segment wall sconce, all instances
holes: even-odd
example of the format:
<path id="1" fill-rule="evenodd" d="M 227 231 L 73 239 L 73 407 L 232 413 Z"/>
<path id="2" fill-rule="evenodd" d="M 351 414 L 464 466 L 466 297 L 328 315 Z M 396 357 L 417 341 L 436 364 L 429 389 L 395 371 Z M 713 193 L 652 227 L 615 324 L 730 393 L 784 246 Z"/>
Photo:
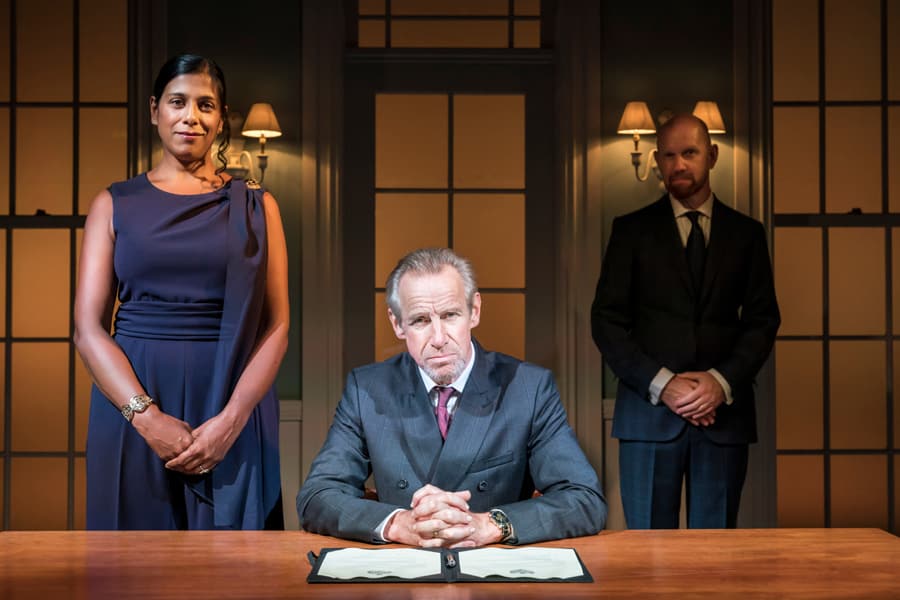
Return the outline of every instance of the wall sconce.
<path id="1" fill-rule="evenodd" d="M 641 101 L 632 101 L 627 103 L 617 129 L 618 134 L 633 135 L 634 149 L 631 153 L 631 161 L 634 168 L 636 178 L 640 181 L 647 181 L 655 150 L 651 150 L 648 160 L 647 169 L 642 177 L 639 173 L 642 154 L 639 150 L 640 134 L 653 134 L 657 131 L 646 103 Z"/>
<path id="2" fill-rule="evenodd" d="M 283 135 L 271 104 L 267 103 L 255 103 L 251 107 L 241 133 L 244 137 L 259 138 L 260 152 L 257 156 L 260 173 L 259 182 L 262 183 L 267 165 L 268 155 L 265 154 L 265 148 L 266 138 L 278 137 Z"/>
<path id="3" fill-rule="evenodd" d="M 710 134 L 722 134 L 726 133 L 724 122 L 716 102 L 714 101 L 698 101 L 695 106 L 692 114 L 705 122 Z"/>
<path id="4" fill-rule="evenodd" d="M 243 126 L 243 115 L 234 111 L 229 111 L 228 116 L 230 126 L 231 136 L 229 142 L 228 152 L 226 157 L 227 161 L 225 171 L 233 177 L 237 177 L 245 179 L 252 176 L 252 159 L 250 153 L 244 150 L 245 142 L 240 133 Z"/>
<path id="5" fill-rule="evenodd" d="M 641 134 L 652 134 L 657 132 L 648 108 L 645 102 L 633 101 L 627 103 L 617 129 L 617 133 L 633 135 L 634 150 L 631 154 L 631 161 L 635 171 L 636 178 L 640 181 L 647 181 L 651 168 L 661 181 L 662 177 L 655 163 L 655 148 L 649 152 L 647 167 L 642 177 L 639 172 L 642 154 L 639 150 L 638 146 Z M 695 105 L 692 114 L 705 122 L 710 134 L 724 134 L 726 131 L 723 118 L 715 101 L 698 101 Z M 663 123 L 668 119 L 660 119 Z"/>

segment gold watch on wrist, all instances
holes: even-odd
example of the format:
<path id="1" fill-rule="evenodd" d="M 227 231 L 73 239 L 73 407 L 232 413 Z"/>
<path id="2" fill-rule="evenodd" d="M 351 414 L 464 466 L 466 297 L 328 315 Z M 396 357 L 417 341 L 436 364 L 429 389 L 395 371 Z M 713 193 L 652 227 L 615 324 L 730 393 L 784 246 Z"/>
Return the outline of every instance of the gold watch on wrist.
<path id="1" fill-rule="evenodd" d="M 501 542 L 504 542 L 513 536 L 513 531 L 512 526 L 506 514 L 502 510 L 496 509 L 491 509 L 488 514 L 491 522 L 501 530 Z"/>
<path id="2" fill-rule="evenodd" d="M 145 394 L 138 394 L 131 397 L 127 403 L 120 409 L 123 416 L 128 422 L 132 422 L 135 413 L 143 413 L 154 401 L 151 397 Z"/>

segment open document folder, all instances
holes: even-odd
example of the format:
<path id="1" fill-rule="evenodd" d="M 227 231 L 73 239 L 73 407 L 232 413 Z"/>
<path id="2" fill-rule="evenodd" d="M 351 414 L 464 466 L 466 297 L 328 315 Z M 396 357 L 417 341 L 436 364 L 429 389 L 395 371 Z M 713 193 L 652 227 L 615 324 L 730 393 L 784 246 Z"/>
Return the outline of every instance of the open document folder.
<path id="1" fill-rule="evenodd" d="M 570 548 L 529 547 L 510 549 L 488 547 L 464 550 L 403 548 L 399 549 L 376 549 L 342 548 L 322 549 L 318 557 L 310 551 L 309 558 L 313 568 L 307 579 L 308 583 L 392 582 L 405 581 L 428 582 L 498 582 L 503 581 L 594 582 L 575 550 Z"/>

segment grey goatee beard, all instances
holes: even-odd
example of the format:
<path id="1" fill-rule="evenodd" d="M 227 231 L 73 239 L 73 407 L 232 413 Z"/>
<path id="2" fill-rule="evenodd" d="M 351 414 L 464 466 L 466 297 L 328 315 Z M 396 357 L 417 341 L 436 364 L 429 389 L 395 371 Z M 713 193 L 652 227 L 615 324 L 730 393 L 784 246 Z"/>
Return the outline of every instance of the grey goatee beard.
<path id="1" fill-rule="evenodd" d="M 464 360 L 458 359 L 453 366 L 452 370 L 447 371 L 446 368 L 439 373 L 428 367 L 427 366 L 423 369 L 426 373 L 437 385 L 446 386 L 457 380 L 465 368 L 466 364 Z"/>

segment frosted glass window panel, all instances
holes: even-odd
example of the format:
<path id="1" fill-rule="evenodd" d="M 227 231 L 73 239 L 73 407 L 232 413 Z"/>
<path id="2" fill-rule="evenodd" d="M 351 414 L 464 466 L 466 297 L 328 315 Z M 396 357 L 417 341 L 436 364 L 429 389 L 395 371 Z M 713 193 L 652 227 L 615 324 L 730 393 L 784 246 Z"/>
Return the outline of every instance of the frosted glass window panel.
<path id="1" fill-rule="evenodd" d="M 74 50 L 73 36 L 74 2 L 53 0 L 16 1 L 17 28 L 16 32 L 17 52 L 17 101 L 71 101 L 73 97 L 73 62 Z"/>
<path id="2" fill-rule="evenodd" d="M 892 244 L 892 290 L 893 324 L 893 330 L 895 334 L 900 332 L 900 228 L 891 228 Z M 900 388 L 896 388 L 899 393 Z"/>
<path id="3" fill-rule="evenodd" d="M 519 48 L 540 48 L 540 22 L 532 20 L 517 20 L 514 25 L 514 47 Z"/>
<path id="4" fill-rule="evenodd" d="M 825 91 L 827 100 L 877 100 L 881 98 L 881 49 L 880 0 L 825 0 Z"/>
<path id="5" fill-rule="evenodd" d="M 455 194 L 454 199 L 453 247 L 457 252 L 472 262 L 481 288 L 525 288 L 525 197 L 521 194 Z"/>
<path id="6" fill-rule="evenodd" d="M 79 111 L 80 122 L 79 149 L 79 214 L 87 214 L 92 201 L 97 194 L 108 187 L 110 183 L 127 179 L 127 108 L 84 108 Z"/>
<path id="7" fill-rule="evenodd" d="M 9 126 L 10 112 L 7 107 L 0 107 L 0 215 L 9 215 L 9 163 L 10 149 Z"/>
<path id="8" fill-rule="evenodd" d="M 780 335 L 821 335 L 823 322 L 823 301 L 822 230 L 815 228 L 800 228 L 778 227 L 774 231 L 774 268 L 776 292 L 782 319 L 782 323 L 779 331 Z"/>
<path id="9" fill-rule="evenodd" d="M 374 298 L 375 353 L 374 354 L 376 361 L 382 361 L 406 350 L 406 346 L 405 341 L 397 338 L 391 325 L 388 316 L 388 311 L 385 299 L 386 294 L 383 292 L 375 292 Z"/>
<path id="10" fill-rule="evenodd" d="M 894 463 L 894 506 L 895 522 L 894 535 L 898 535 L 900 531 L 900 519 L 895 517 L 900 514 L 900 461 L 895 458 Z"/>
<path id="11" fill-rule="evenodd" d="M 830 333 L 834 335 L 881 335 L 885 333 L 886 309 L 885 230 L 880 228 L 853 228 L 833 227 L 828 230 L 829 242 L 829 289 Z"/>
<path id="12" fill-rule="evenodd" d="M 521 189 L 525 187 L 525 96 L 520 94 L 488 95 L 460 95 L 454 95 L 454 170 L 453 183 L 456 188 L 488 188 Z"/>
<path id="13" fill-rule="evenodd" d="M 6 355 L 7 343 L 0 343 L 0 444 L 5 444 L 5 415 L 6 405 L 5 396 L 6 374 L 5 370 L 6 362 Z M 3 471 L 0 469 L 0 480 L 3 480 Z M 0 491 L 1 496 L 3 491 Z"/>
<path id="14" fill-rule="evenodd" d="M 80 258 L 81 253 L 83 244 L 84 232 L 83 228 L 79 228 L 75 230 L 76 240 L 76 248 L 75 265 L 76 281 L 72 284 L 76 286 L 76 292 L 77 290 L 77 273 L 79 272 Z"/>
<path id="15" fill-rule="evenodd" d="M 6 275 L 6 243 L 7 229 L 0 229 L 0 315 L 6 315 L 6 284 L 7 280 Z M 0 318 L 0 337 L 6 336 L 6 318 Z"/>
<path id="16" fill-rule="evenodd" d="M 79 72 L 80 82 L 79 91 L 82 101 L 100 101 L 127 102 L 128 12 L 128 3 L 120 0 L 79 0 L 79 37 L 80 63 Z"/>
<path id="17" fill-rule="evenodd" d="M 823 527 L 825 522 L 824 515 L 824 469 L 822 456 L 779 455 L 777 459 L 777 506 L 779 527 Z"/>
<path id="18" fill-rule="evenodd" d="M 375 276 L 374 287 L 384 287 L 388 276 L 401 258 L 411 251 L 419 248 L 448 245 L 448 202 L 446 194 L 376 194 L 375 209 Z"/>
<path id="19" fill-rule="evenodd" d="M 84 458 L 76 457 L 74 460 L 74 521 L 73 526 L 75 530 L 84 530 L 86 527 L 86 462 Z"/>
<path id="20" fill-rule="evenodd" d="M 883 455 L 831 455 L 831 527 L 862 527 L 886 529 L 888 524 L 887 457 Z"/>
<path id="21" fill-rule="evenodd" d="M 12 296 L 12 334 L 17 337 L 68 337 L 70 324 L 70 232 L 66 229 L 51 230 L 43 229 L 13 229 Z"/>
<path id="22" fill-rule="evenodd" d="M 881 108 L 872 106 L 826 107 L 826 152 L 825 161 L 826 209 L 828 213 L 846 213 L 857 208 L 866 213 L 882 213 L 882 135 Z"/>
<path id="23" fill-rule="evenodd" d="M 509 42 L 508 19 L 484 20 L 469 20 L 443 19 L 441 20 L 393 20 L 391 26 L 391 48 L 507 48 Z"/>
<path id="24" fill-rule="evenodd" d="M 772 71 L 773 97 L 774 101 L 787 101 L 818 100 L 818 0 L 773 0 L 772 5 Z"/>
<path id="25" fill-rule="evenodd" d="M 775 356 L 776 360 L 776 446 L 779 450 L 790 449 L 821 449 L 823 445 L 823 350 L 821 341 L 793 341 L 781 340 L 776 342 Z"/>
<path id="26" fill-rule="evenodd" d="M 12 450 L 41 452 L 66 451 L 68 447 L 68 344 L 59 342 L 18 342 L 11 345 L 11 418 Z"/>
<path id="27" fill-rule="evenodd" d="M 893 213 L 900 212 L 900 106 L 890 106 L 888 109 L 888 152 L 889 168 L 888 172 L 889 184 L 889 210 Z M 898 61 L 898 68 L 900 68 L 900 61 Z"/>
<path id="28" fill-rule="evenodd" d="M 525 295 L 521 293 L 488 293 L 482 292 L 482 310 L 480 322 L 477 328 L 473 330 L 473 335 L 486 350 L 502 352 L 521 359 L 525 359 Z"/>
<path id="29" fill-rule="evenodd" d="M 10 522 L 12 530 L 63 530 L 67 529 L 68 467 L 66 458 L 23 457 L 12 459 L 11 467 L 12 474 L 10 486 Z"/>
<path id="30" fill-rule="evenodd" d="M 900 5 L 896 2 L 887 2 L 887 24 L 888 32 L 887 36 L 888 56 L 887 72 L 888 74 L 888 98 L 891 100 L 900 100 Z M 900 516 L 900 510 L 896 513 Z M 896 520 L 900 523 L 900 519 Z"/>
<path id="31" fill-rule="evenodd" d="M 773 108 L 774 213 L 818 213 L 820 205 L 819 170 L 819 109 L 815 107 L 777 107 Z"/>
<path id="32" fill-rule="evenodd" d="M 72 215 L 73 137 L 72 108 L 19 108 L 16 112 L 17 125 L 16 136 L 16 213 L 20 215 L 34 215 L 37 210 L 41 209 L 52 215 Z"/>
<path id="33" fill-rule="evenodd" d="M 448 184 L 448 97 L 443 94 L 376 94 L 375 164 L 376 169 L 376 187 L 385 188 L 446 188 Z"/>
<path id="34" fill-rule="evenodd" d="M 514 14 L 518 16 L 540 16 L 540 0 L 515 0 L 514 5 Z"/>
<path id="35" fill-rule="evenodd" d="M 0 44 L 0 101 L 10 101 L 10 78 L 11 68 L 9 47 L 10 31 L 10 4 L 11 0 L 0 0 L 0 40 L 4 40 Z M 0 182 L 6 180 L 0 178 Z"/>
<path id="36" fill-rule="evenodd" d="M 385 0 L 358 0 L 358 10 L 360 15 L 381 15 L 385 14 Z"/>
<path id="37" fill-rule="evenodd" d="M 425 2 L 421 0 L 391 0 L 391 15 L 456 16 L 506 16 L 509 12 L 509 5 L 508 0 L 429 0 Z"/>
<path id="38" fill-rule="evenodd" d="M 884 341 L 831 341 L 829 345 L 830 353 L 829 363 L 830 395 L 830 446 L 835 449 L 886 449 L 886 425 L 885 421 L 887 392 L 886 383 L 886 349 Z"/>
<path id="39" fill-rule="evenodd" d="M 385 24 L 384 20 L 378 19 L 376 20 L 360 20 L 358 26 L 358 47 L 363 48 L 384 48 L 386 43 Z"/>
<path id="40" fill-rule="evenodd" d="M 74 358 L 75 374 L 75 411 L 74 446 L 76 452 L 85 451 L 86 447 L 87 430 L 90 407 L 90 402 L 92 383 L 92 379 L 77 351 Z"/>
<path id="41" fill-rule="evenodd" d="M 894 380 L 893 395 L 893 441 L 895 449 L 900 449 L 900 386 L 900 357 L 900 341 L 893 342 L 893 362 L 894 366 L 893 373 Z M 897 464 L 900 464 L 900 460 L 896 460 Z M 900 512 L 897 512 L 898 516 L 900 516 Z"/>

